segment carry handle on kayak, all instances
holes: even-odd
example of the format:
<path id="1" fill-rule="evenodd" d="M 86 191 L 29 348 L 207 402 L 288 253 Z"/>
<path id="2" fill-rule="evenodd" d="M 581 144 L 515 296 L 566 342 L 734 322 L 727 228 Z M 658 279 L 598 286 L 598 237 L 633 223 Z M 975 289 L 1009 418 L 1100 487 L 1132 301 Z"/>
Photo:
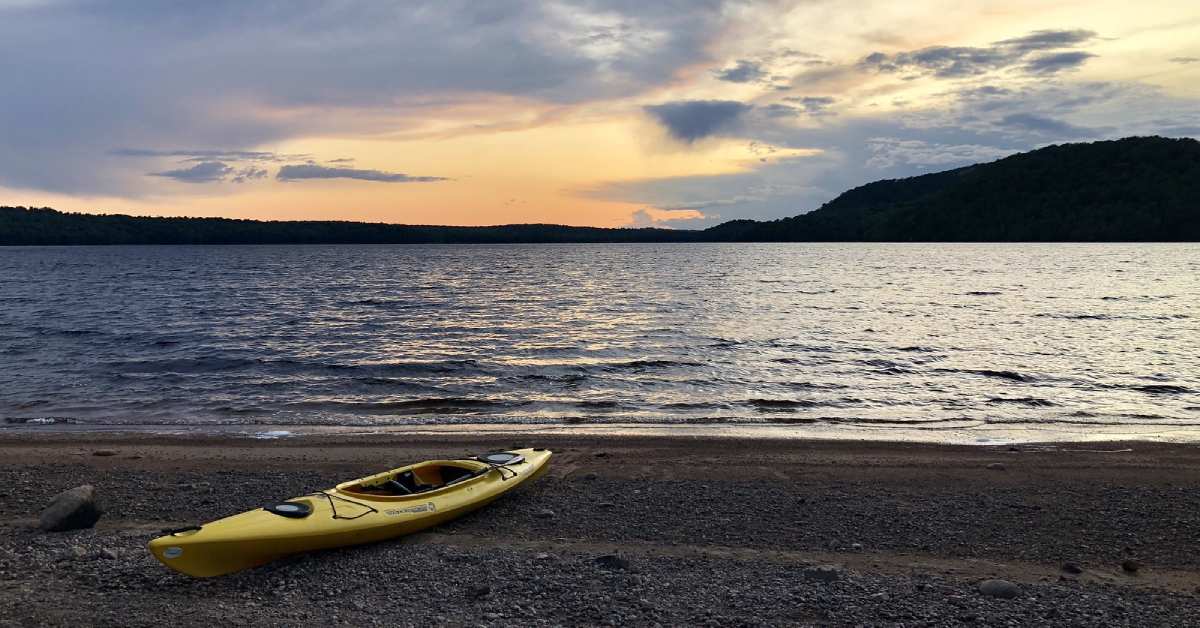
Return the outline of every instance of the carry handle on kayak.
<path id="1" fill-rule="evenodd" d="M 163 529 L 160 534 L 167 535 L 173 535 L 185 532 L 198 531 L 202 529 L 202 526 L 198 525 L 192 525 L 192 526 L 170 529 Z"/>

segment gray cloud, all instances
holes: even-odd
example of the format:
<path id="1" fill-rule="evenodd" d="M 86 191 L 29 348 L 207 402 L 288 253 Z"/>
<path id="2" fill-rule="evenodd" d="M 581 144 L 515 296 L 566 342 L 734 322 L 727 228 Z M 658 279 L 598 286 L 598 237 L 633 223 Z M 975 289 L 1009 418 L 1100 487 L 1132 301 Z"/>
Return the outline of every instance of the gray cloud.
<path id="1" fill-rule="evenodd" d="M 1091 53 L 1080 51 L 1049 53 L 1036 56 L 1030 59 L 1023 67 L 1029 74 L 1052 74 L 1060 71 L 1078 68 L 1089 59 L 1098 56 Z"/>
<path id="2" fill-rule="evenodd" d="M 792 96 L 783 98 L 783 100 L 797 105 L 810 115 L 819 115 L 827 113 L 828 108 L 835 102 L 834 98 L 826 96 Z"/>
<path id="3" fill-rule="evenodd" d="M 789 117 L 795 117 L 802 114 L 802 110 L 795 106 L 778 103 L 773 103 L 765 106 L 758 107 L 758 110 L 768 117 L 780 118 Z"/>
<path id="4" fill-rule="evenodd" d="M 689 143 L 730 130 L 736 127 L 742 115 L 751 110 L 751 106 L 737 101 L 717 100 L 693 100 L 672 102 L 644 107 L 645 111 L 666 128 L 671 136 L 681 141 Z"/>
<path id="5" fill-rule="evenodd" d="M 218 161 L 202 161 L 190 167 L 158 172 L 149 173 L 150 176 L 169 178 L 180 182 L 191 183 L 208 183 L 222 181 L 235 170 L 225 163 Z"/>
<path id="6" fill-rule="evenodd" d="M 767 73 L 763 71 L 759 62 L 746 60 L 738 60 L 734 66 L 718 70 L 712 72 L 715 78 L 722 81 L 737 83 L 748 83 L 761 80 L 767 76 Z"/>
<path id="7" fill-rule="evenodd" d="M 244 183 L 252 180 L 265 179 L 269 173 L 267 169 L 254 166 L 248 166 L 236 171 L 233 176 L 232 181 L 236 183 Z"/>
<path id="8" fill-rule="evenodd" d="M 217 183 L 229 180 L 235 183 L 245 183 L 252 180 L 265 179 L 269 173 L 265 168 L 253 165 L 237 168 L 221 161 L 207 160 L 200 161 L 189 167 L 181 168 L 159 172 L 150 172 L 148 176 L 168 178 L 176 181 L 188 183 Z M 184 162 L 193 162 L 192 158 Z"/>
<path id="9" fill-rule="evenodd" d="M 792 96 L 783 98 L 784 102 L 790 104 L 777 103 L 756 107 L 756 109 L 766 116 L 775 118 L 794 117 L 804 114 L 811 116 L 837 115 L 827 109 L 836 101 L 831 97 L 808 97 Z"/>
<path id="10" fill-rule="evenodd" d="M 117 157 L 177 157 L 221 162 L 225 154 L 111 154 L 113 147 L 217 145 L 238 152 L 299 137 L 404 127 L 425 115 L 431 103 L 478 102 L 489 95 L 512 96 L 546 107 L 638 94 L 673 78 L 681 68 L 712 62 L 708 46 L 726 17 L 720 0 L 665 0 L 651 3 L 622 0 L 580 0 L 568 6 L 524 0 L 484 4 L 471 0 L 433 0 L 406 2 L 286 0 L 147 3 L 134 0 L 65 1 L 0 3 L 0 151 L 0 185 L 69 193 L 135 196 L 153 193 L 154 181 Z"/>
<path id="11" fill-rule="evenodd" d="M 994 46 L 1025 52 L 1039 50 L 1043 50 L 1072 47 L 1087 43 L 1096 38 L 1097 34 L 1091 30 L 1076 29 L 1072 30 L 1038 30 L 1021 37 L 1002 40 L 994 43 Z"/>
<path id="12" fill-rule="evenodd" d="M 922 169 L 928 168 L 932 170 L 954 167 L 964 164 L 991 161 L 1016 152 L 1010 149 L 973 144 L 950 144 L 932 143 L 914 139 L 902 139 L 887 137 L 871 138 L 866 144 L 871 155 L 864 165 L 872 168 L 887 169 L 905 166 L 912 166 Z"/>
<path id="13" fill-rule="evenodd" d="M 395 173 L 376 170 L 321 166 L 313 163 L 308 164 L 286 165 L 281 167 L 276 176 L 278 181 L 294 181 L 314 179 L 352 179 L 366 181 L 397 183 L 446 181 L 445 177 L 427 176 L 412 176 L 401 173 Z"/>
<path id="14" fill-rule="evenodd" d="M 1070 48 L 1089 42 L 1097 37 L 1095 32 L 1083 30 L 1040 30 L 1021 37 L 997 41 L 986 47 L 948 46 L 934 46 L 912 51 L 889 54 L 875 52 L 863 58 L 858 67 L 882 73 L 914 73 L 920 75 L 932 75 L 939 78 L 963 78 L 1018 66 L 1031 73 L 1050 73 L 1078 66 L 1095 55 L 1083 52 L 1066 52 L 1032 55 L 1039 52 Z"/>
<path id="15" fill-rule="evenodd" d="M 1066 139 L 1086 137 L 1095 137 L 1099 130 L 1076 126 L 1060 120 L 1030 113 L 1017 113 L 1005 116 L 999 122 L 1000 126 L 1031 132 L 1042 135 Z"/>

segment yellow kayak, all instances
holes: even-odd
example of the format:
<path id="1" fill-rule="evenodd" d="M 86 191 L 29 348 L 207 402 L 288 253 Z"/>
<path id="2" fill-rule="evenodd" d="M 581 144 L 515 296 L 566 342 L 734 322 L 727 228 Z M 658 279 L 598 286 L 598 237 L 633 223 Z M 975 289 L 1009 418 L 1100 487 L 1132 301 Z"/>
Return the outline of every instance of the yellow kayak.
<path id="1" fill-rule="evenodd" d="M 187 529 L 173 531 L 149 542 L 149 551 L 166 566 L 185 574 L 198 577 L 218 576 L 257 566 L 291 554 L 385 540 L 409 534 L 457 517 L 478 508 L 543 473 L 548 467 L 551 452 L 543 449 L 521 449 L 464 459 L 427 461 L 339 484 L 335 487 Z"/>

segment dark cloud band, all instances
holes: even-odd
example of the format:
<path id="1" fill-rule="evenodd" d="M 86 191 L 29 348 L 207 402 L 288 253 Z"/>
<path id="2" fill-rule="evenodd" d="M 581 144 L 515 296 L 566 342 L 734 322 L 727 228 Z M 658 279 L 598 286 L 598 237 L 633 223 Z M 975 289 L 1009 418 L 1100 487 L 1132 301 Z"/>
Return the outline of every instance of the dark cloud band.
<path id="1" fill-rule="evenodd" d="M 1098 36 L 1095 32 L 1084 30 L 1040 30 L 1022 37 L 998 41 L 986 47 L 936 46 L 888 55 L 881 52 L 875 52 L 863 58 L 858 67 L 882 73 L 912 73 L 920 75 L 932 75 L 939 78 L 958 78 L 981 75 L 993 71 L 1017 67 L 1031 74 L 1050 74 L 1079 67 L 1096 54 L 1080 51 L 1061 51 L 1090 42 Z"/>
<path id="2" fill-rule="evenodd" d="M 283 165 L 275 177 L 280 181 L 294 181 L 318 179 L 350 179 L 368 181 L 394 183 L 429 182 L 445 181 L 449 179 L 444 177 L 428 176 L 412 176 L 402 173 L 395 173 L 377 170 L 360 169 L 337 167 L 328 167 L 315 164 Z"/>

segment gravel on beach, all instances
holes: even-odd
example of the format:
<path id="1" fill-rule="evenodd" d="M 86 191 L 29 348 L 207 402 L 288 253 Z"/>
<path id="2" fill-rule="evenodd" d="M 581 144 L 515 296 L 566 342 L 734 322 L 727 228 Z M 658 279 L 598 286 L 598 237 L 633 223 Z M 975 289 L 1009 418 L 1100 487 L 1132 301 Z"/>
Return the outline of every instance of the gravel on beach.
<path id="1" fill-rule="evenodd" d="M 0 440 L 0 496 L 6 506 L 0 530 L 0 625 L 295 625 L 311 623 L 358 625 L 993 625 L 1185 625 L 1200 617 L 1200 447 L 1137 444 L 1129 454 L 845 443 L 773 442 L 750 445 L 697 440 L 545 438 L 536 443 L 557 450 L 551 473 L 475 514 L 404 540 L 293 557 L 226 577 L 202 580 L 175 574 L 152 559 L 144 545 L 163 528 L 206 521 L 409 461 L 505 447 L 513 443 L 480 438 L 258 442 L 106 436 L 101 445 L 78 436 L 33 440 L 6 436 Z M 59 490 L 94 483 L 107 512 L 94 529 L 49 533 L 36 530 L 37 513 Z M 1001 578 L 1017 590 L 1012 598 L 983 593 L 982 581 Z M 1009 468 L 999 475 L 985 466 L 999 459 Z M 91 456 L 94 448 L 115 451 L 112 456 Z"/>

